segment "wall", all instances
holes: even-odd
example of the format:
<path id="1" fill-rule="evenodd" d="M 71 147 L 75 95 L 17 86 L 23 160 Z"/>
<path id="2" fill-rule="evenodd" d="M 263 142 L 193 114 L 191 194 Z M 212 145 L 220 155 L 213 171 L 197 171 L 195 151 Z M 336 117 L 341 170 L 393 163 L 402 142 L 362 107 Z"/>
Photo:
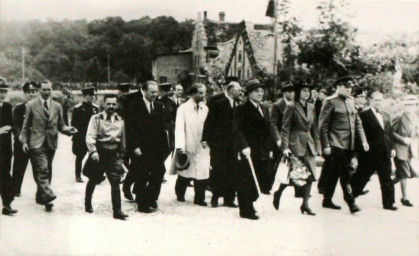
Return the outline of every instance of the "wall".
<path id="1" fill-rule="evenodd" d="M 160 83 L 165 81 L 161 81 L 161 77 L 168 77 L 166 82 L 171 83 L 178 83 L 178 75 L 186 71 L 188 72 L 192 72 L 192 53 L 188 52 L 189 53 L 184 53 L 169 55 L 160 56 L 156 58 L 153 62 L 152 69 L 153 76 L 155 80 Z"/>

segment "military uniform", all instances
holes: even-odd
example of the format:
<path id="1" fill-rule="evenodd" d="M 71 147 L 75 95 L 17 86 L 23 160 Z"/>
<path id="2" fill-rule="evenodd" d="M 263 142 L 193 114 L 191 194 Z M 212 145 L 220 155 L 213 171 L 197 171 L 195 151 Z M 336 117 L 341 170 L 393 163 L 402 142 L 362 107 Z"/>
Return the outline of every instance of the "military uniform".
<path id="1" fill-rule="evenodd" d="M 331 202 L 337 182 L 339 178 L 345 199 L 352 211 L 354 204 L 354 199 L 350 185 L 351 177 L 355 170 L 354 162 L 355 144 L 356 136 L 359 136 L 362 143 L 366 143 L 366 139 L 361 120 L 355 107 L 355 103 L 353 97 L 346 97 L 339 95 L 334 95 L 327 98 L 320 115 L 320 136 L 323 150 L 327 148 L 331 148 L 331 154 L 326 158 L 322 172 L 323 187 L 324 191 L 323 195 L 326 202 Z"/>
<path id="2" fill-rule="evenodd" d="M 75 166 L 75 170 L 76 178 L 81 178 L 82 161 L 88 151 L 85 140 L 88 126 L 91 117 L 99 112 L 99 107 L 95 104 L 85 101 L 87 102 L 80 103 L 74 107 L 72 116 L 71 125 L 79 131 L 73 136 L 73 145 L 72 150 L 76 157 Z"/>

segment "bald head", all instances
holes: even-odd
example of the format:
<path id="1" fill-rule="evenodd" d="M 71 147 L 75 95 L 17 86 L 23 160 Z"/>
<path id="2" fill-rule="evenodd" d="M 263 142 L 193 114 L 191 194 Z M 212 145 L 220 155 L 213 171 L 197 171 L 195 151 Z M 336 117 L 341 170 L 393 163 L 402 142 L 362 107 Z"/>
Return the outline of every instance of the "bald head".
<path id="1" fill-rule="evenodd" d="M 237 82 L 233 81 L 229 83 L 227 87 L 227 92 L 228 96 L 235 100 L 239 100 L 239 97 L 241 93 L 242 89 L 241 85 Z"/>

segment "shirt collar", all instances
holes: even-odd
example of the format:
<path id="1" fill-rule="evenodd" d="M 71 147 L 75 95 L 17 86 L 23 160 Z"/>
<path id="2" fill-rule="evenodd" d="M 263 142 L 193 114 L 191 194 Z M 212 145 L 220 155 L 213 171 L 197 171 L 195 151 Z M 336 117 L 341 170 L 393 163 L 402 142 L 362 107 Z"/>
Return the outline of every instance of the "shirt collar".
<path id="1" fill-rule="evenodd" d="M 118 120 L 118 116 L 117 116 L 116 112 L 111 115 L 111 120 L 113 121 Z M 103 114 L 104 120 L 107 120 L 108 115 L 106 111 L 103 111 Z"/>
<path id="2" fill-rule="evenodd" d="M 259 108 L 259 103 L 256 103 L 250 99 L 248 100 L 257 108 Z"/>

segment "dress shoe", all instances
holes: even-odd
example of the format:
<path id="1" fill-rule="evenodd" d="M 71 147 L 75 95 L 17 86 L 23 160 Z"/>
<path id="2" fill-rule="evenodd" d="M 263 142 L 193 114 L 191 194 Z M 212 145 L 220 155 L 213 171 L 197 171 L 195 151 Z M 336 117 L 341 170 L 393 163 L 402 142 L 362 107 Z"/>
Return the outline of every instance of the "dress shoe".
<path id="1" fill-rule="evenodd" d="M 277 210 L 279 209 L 281 194 L 282 196 L 282 192 L 278 191 L 276 191 L 275 193 L 274 191 L 273 204 L 274 208 Z"/>
<path id="2" fill-rule="evenodd" d="M 140 206 L 142 207 L 138 207 L 138 212 L 147 213 L 152 213 L 152 209 L 151 211 L 150 207 L 148 207 Z"/>
<path id="3" fill-rule="evenodd" d="M 412 205 L 408 199 L 401 199 L 402 206 L 403 205 L 408 207 L 412 207 L 413 205 L 413 203 Z"/>
<path id="4" fill-rule="evenodd" d="M 45 204 L 45 208 L 47 212 L 51 212 L 54 205 L 55 204 L 50 203 L 46 203 L 48 204 Z"/>
<path id="5" fill-rule="evenodd" d="M 125 214 L 121 211 L 115 211 L 113 214 L 113 217 L 114 219 L 127 220 L 125 219 L 129 216 Z"/>
<path id="6" fill-rule="evenodd" d="M 194 201 L 194 204 L 201 206 L 205 206 L 203 207 L 207 206 L 207 203 L 204 201 Z"/>
<path id="7" fill-rule="evenodd" d="M 323 208 L 327 208 L 331 209 L 340 210 L 341 208 L 341 206 L 336 205 L 330 200 L 323 200 L 322 206 Z"/>
<path id="8" fill-rule="evenodd" d="M 130 190 L 130 188 L 123 188 L 123 192 L 124 196 L 127 200 L 133 201 L 134 199 L 132 194 Z"/>
<path id="9" fill-rule="evenodd" d="M 154 201 L 150 203 L 149 206 L 152 211 L 154 211 L 158 210 L 158 205 L 156 201 Z"/>
<path id="10" fill-rule="evenodd" d="M 213 196 L 211 200 L 211 206 L 214 207 L 218 207 L 218 197 L 214 196 Z"/>
<path id="11" fill-rule="evenodd" d="M 56 199 L 58 197 L 55 195 L 53 196 L 52 196 L 43 202 L 46 204 L 48 204 Z"/>
<path id="12" fill-rule="evenodd" d="M 93 208 L 91 203 L 85 203 L 85 212 L 89 213 L 93 213 L 93 211 L 94 213 Z"/>
<path id="13" fill-rule="evenodd" d="M 349 207 L 351 213 L 353 214 L 362 210 L 354 203 L 352 204 L 350 204 Z"/>
<path id="14" fill-rule="evenodd" d="M 76 182 L 81 183 L 83 183 L 83 181 L 81 177 L 76 177 Z"/>
<path id="15" fill-rule="evenodd" d="M 387 205 L 382 207 L 385 209 L 388 210 L 396 211 L 398 208 L 393 205 Z"/>
<path id="16" fill-rule="evenodd" d="M 240 214 L 240 217 L 243 218 L 249 219 L 252 220 L 258 220 L 259 218 L 260 217 L 255 214 Z"/>
<path id="17" fill-rule="evenodd" d="M 3 206 L 2 213 L 3 215 L 7 215 L 12 216 L 12 215 L 17 213 L 18 211 L 14 209 L 13 209 L 9 206 Z"/>
<path id="18" fill-rule="evenodd" d="M 316 215 L 311 209 L 307 207 L 302 206 L 301 205 L 300 210 L 302 214 L 307 213 L 309 215 L 314 216 Z"/>
<path id="19" fill-rule="evenodd" d="M 223 206 L 232 208 L 236 208 L 239 206 L 237 205 L 233 202 L 226 202 L 228 203 L 224 203 Z"/>

